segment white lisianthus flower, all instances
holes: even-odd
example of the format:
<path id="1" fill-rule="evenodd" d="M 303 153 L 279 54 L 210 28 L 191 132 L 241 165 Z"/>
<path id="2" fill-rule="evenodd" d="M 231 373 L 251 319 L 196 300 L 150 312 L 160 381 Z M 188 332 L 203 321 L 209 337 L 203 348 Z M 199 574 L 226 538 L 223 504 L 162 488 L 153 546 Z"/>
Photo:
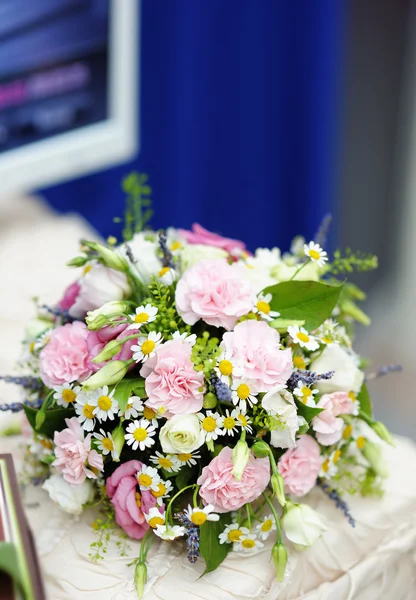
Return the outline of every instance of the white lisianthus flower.
<path id="1" fill-rule="evenodd" d="M 220 248 L 212 246 L 199 244 L 189 244 L 184 247 L 180 254 L 182 261 L 183 268 L 187 269 L 193 266 L 202 260 L 209 259 L 214 259 L 227 258 L 228 254 L 226 251 Z"/>
<path id="2" fill-rule="evenodd" d="M 282 525 L 288 539 L 295 544 L 298 549 L 304 549 L 314 544 L 323 534 L 327 528 L 320 515 L 306 504 L 294 504 L 290 503 L 282 519 Z"/>
<path id="3" fill-rule="evenodd" d="M 296 445 L 295 437 L 299 427 L 299 423 L 296 406 L 292 395 L 288 391 L 277 386 L 265 394 L 262 400 L 262 407 L 267 411 L 269 415 L 277 417 L 281 421 L 283 425 L 282 429 L 278 428 L 271 431 L 271 445 L 278 448 L 294 448 Z"/>
<path id="4" fill-rule="evenodd" d="M 272 270 L 277 266 L 281 264 L 280 250 L 277 248 L 270 249 L 258 248 L 253 257 L 251 256 L 247 257 L 243 263 L 245 267 L 243 270 L 244 278 L 251 282 L 257 294 L 258 293 L 272 285 L 276 284 L 276 280 L 272 275 Z"/>
<path id="5" fill-rule="evenodd" d="M 149 284 L 153 276 L 157 276 L 162 267 L 161 262 L 158 256 L 159 245 L 157 239 L 149 239 L 149 235 L 143 232 L 135 234 L 129 242 L 122 244 L 116 249 L 127 261 L 132 271 L 142 283 Z M 134 261 L 132 263 L 127 253 L 127 248 L 130 248 Z"/>
<path id="6" fill-rule="evenodd" d="M 27 324 L 25 330 L 25 336 L 27 340 L 35 339 L 43 333 L 50 329 L 53 324 L 50 320 L 43 319 L 37 318 L 32 318 Z"/>
<path id="7" fill-rule="evenodd" d="M 92 483 L 86 479 L 82 484 L 76 485 L 68 483 L 61 475 L 55 474 L 45 481 L 42 487 L 47 491 L 52 501 L 58 504 L 62 510 L 68 513 L 76 515 L 81 514 L 84 505 L 93 499 L 94 493 L 94 488 Z"/>
<path id="8" fill-rule="evenodd" d="M 358 367 L 358 358 L 355 354 L 348 352 L 343 348 L 337 344 L 326 346 L 320 357 L 313 361 L 310 367 L 311 371 L 321 374 L 330 371 L 335 371 L 332 379 L 319 381 L 316 384 L 320 392 L 326 394 L 338 391 L 341 391 L 358 393 L 361 388 L 364 378 L 364 374 Z"/>
<path id="9" fill-rule="evenodd" d="M 191 453 L 195 450 L 203 445 L 205 439 L 204 432 L 201 427 L 199 418 L 193 413 L 188 415 L 176 415 L 167 421 L 160 431 L 160 442 L 164 452 L 170 454 L 180 454 Z"/>
<path id="10" fill-rule="evenodd" d="M 274 278 L 276 282 L 289 281 L 299 268 L 301 265 L 289 265 L 282 261 L 281 263 L 272 269 L 271 274 Z M 304 267 L 299 272 L 294 279 L 298 281 L 319 281 L 320 279 L 321 270 L 318 264 L 311 261 Z"/>

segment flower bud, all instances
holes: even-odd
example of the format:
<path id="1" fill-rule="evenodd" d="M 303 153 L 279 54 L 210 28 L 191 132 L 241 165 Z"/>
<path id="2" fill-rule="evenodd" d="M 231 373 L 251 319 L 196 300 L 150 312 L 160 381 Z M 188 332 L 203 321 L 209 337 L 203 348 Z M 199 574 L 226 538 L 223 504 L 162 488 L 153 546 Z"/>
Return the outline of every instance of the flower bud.
<path id="1" fill-rule="evenodd" d="M 236 480 L 240 481 L 242 479 L 242 475 L 249 460 L 251 452 L 245 440 L 240 439 L 237 443 L 232 452 L 232 461 L 234 466 L 232 473 Z"/>
<path id="2" fill-rule="evenodd" d="M 375 422 L 370 425 L 375 432 L 381 439 L 394 447 L 395 447 L 396 444 L 395 444 L 394 440 L 386 427 L 382 422 L 378 421 Z"/>
<path id="3" fill-rule="evenodd" d="M 208 392 L 204 397 L 203 404 L 203 408 L 208 409 L 212 409 L 217 405 L 218 401 L 217 397 L 214 393 L 210 392 Z"/>
<path id="4" fill-rule="evenodd" d="M 122 347 L 125 342 L 124 340 L 112 340 L 108 342 L 101 352 L 95 357 L 92 360 L 93 363 L 98 364 L 108 361 L 121 351 Z"/>
<path id="5" fill-rule="evenodd" d="M 272 556 L 276 571 L 277 582 L 282 582 L 284 578 L 285 574 L 288 556 L 286 548 L 282 542 L 277 542 L 273 547 L 272 552 Z"/>
<path id="6" fill-rule="evenodd" d="M 297 549 L 304 549 L 314 544 L 322 535 L 328 529 L 319 514 L 306 504 L 294 504 L 288 501 L 286 511 L 282 519 L 282 526 L 288 539 L 293 543 Z"/>
<path id="7" fill-rule="evenodd" d="M 107 364 L 81 384 L 86 391 L 94 390 L 105 385 L 115 385 L 126 375 L 129 366 L 127 362 L 116 360 Z"/>
<path id="8" fill-rule="evenodd" d="M 367 440 L 366 444 L 364 446 L 361 451 L 363 455 L 367 460 L 375 473 L 381 477 L 386 479 L 389 475 L 389 472 L 383 458 L 383 454 L 381 446 Z"/>
<path id="9" fill-rule="evenodd" d="M 134 577 L 137 596 L 139 599 L 143 599 L 145 585 L 147 580 L 147 568 L 145 563 L 138 562 L 136 566 L 135 571 L 135 575 Z"/>
<path id="10" fill-rule="evenodd" d="M 125 315 L 129 308 L 129 306 L 126 302 L 118 301 L 111 301 L 106 303 L 99 308 L 95 310 L 88 312 L 86 318 L 86 322 L 90 329 L 100 329 L 95 325 L 103 323 L 101 326 L 107 324 L 109 319 Z M 105 321 L 101 318 L 99 317 L 105 317 Z"/>
<path id="11" fill-rule="evenodd" d="M 119 271 L 126 272 L 128 269 L 128 265 L 125 259 L 121 255 L 117 253 L 113 250 L 102 245 L 94 242 L 83 242 L 89 249 L 94 251 L 98 253 L 103 262 L 107 267 L 112 268 Z"/>
<path id="12" fill-rule="evenodd" d="M 262 441 L 258 441 L 256 442 L 255 442 L 251 449 L 252 449 L 253 453 L 256 458 L 263 458 L 268 457 L 270 452 L 270 448 L 268 444 L 266 442 Z"/>
<path id="13" fill-rule="evenodd" d="M 120 423 L 113 431 L 111 435 L 113 440 L 114 446 L 116 452 L 117 458 L 112 457 L 114 462 L 119 462 L 121 458 L 119 458 L 123 448 L 125 441 L 125 433 L 122 425 L 120 421 Z"/>
<path id="14" fill-rule="evenodd" d="M 84 266 L 89 259 L 88 257 L 78 256 L 65 263 L 69 267 L 80 267 Z"/>
<path id="15" fill-rule="evenodd" d="M 271 480 L 271 484 L 273 492 L 281 506 L 283 507 L 286 505 L 285 490 L 285 485 L 283 477 L 280 473 L 273 473 Z"/>

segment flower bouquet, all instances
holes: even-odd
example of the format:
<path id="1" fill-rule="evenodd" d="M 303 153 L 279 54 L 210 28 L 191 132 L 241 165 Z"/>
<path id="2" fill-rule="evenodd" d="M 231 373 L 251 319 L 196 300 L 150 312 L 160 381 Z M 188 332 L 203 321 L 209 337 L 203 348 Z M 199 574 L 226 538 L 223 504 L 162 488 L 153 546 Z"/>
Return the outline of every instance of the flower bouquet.
<path id="1" fill-rule="evenodd" d="M 325 519 L 299 500 L 318 484 L 355 526 L 344 497 L 346 493 L 379 494 L 385 471 L 376 438 L 393 443 L 385 426 L 374 420 L 363 368 L 365 363 L 352 350 L 352 322 L 368 323 L 368 318 L 355 304 L 365 296 L 355 285 L 344 282 L 344 272 L 375 268 L 376 257 L 336 252 L 331 262 L 323 248 L 328 220 L 324 222 L 313 242 L 295 238 L 290 252 L 282 255 L 278 249 L 258 249 L 252 256 L 242 242 L 221 237 L 195 225 L 192 232 L 173 228 L 156 232 L 147 228 L 150 190 L 143 176 L 131 175 L 124 184 L 129 195 L 122 244 L 112 237 L 104 244 L 82 240 L 80 253 L 68 265 L 82 269 L 56 306 L 38 306 L 38 316 L 27 329 L 23 362 L 29 373 L 4 379 L 20 384 L 26 393 L 24 402 L 6 408 L 23 409 L 34 433 L 29 449 L 41 462 L 44 490 L 68 512 L 76 513 L 97 501 L 102 512 L 94 524 L 101 541 L 92 544 L 94 558 L 100 559 L 109 528 L 120 528 L 127 537 L 142 540 L 134 577 L 140 598 L 146 581 L 146 557 L 152 540 L 184 540 L 190 563 L 203 559 L 207 573 L 217 568 L 229 552 L 254 553 L 273 535 L 272 556 L 280 582 L 286 574 L 290 542 L 298 549 L 312 545 L 326 530 Z"/>

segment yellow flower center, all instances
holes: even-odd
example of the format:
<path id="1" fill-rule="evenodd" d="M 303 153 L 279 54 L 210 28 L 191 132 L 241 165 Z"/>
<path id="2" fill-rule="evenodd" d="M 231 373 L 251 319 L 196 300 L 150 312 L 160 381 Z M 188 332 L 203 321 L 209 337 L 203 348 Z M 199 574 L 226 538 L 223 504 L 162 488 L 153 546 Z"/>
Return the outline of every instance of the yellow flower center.
<path id="1" fill-rule="evenodd" d="M 141 473 L 138 477 L 138 482 L 141 486 L 146 487 L 150 487 L 152 483 L 152 477 L 145 473 Z"/>
<path id="2" fill-rule="evenodd" d="M 274 522 L 270 519 L 265 520 L 261 526 L 261 530 L 264 532 L 267 532 L 271 530 L 273 523 Z"/>
<path id="3" fill-rule="evenodd" d="M 297 334 L 297 338 L 301 341 L 305 343 L 309 342 L 310 341 L 310 337 L 306 334 L 302 332 L 298 332 Z"/>
<path id="4" fill-rule="evenodd" d="M 136 501 L 136 503 L 139 508 L 141 507 L 141 494 L 138 492 L 137 491 L 135 495 Z"/>
<path id="5" fill-rule="evenodd" d="M 361 449 L 363 448 L 366 442 L 366 438 L 363 436 L 361 436 L 356 439 L 357 446 L 360 450 Z"/>
<path id="6" fill-rule="evenodd" d="M 112 406 L 112 401 L 110 397 L 106 396 L 100 396 L 97 403 L 100 409 L 104 411 L 108 411 Z"/>
<path id="7" fill-rule="evenodd" d="M 350 424 L 346 426 L 343 432 L 342 436 L 344 439 L 348 439 L 351 435 L 353 430 L 353 428 L 351 424 Z"/>
<path id="8" fill-rule="evenodd" d="M 262 300 L 259 300 L 256 305 L 256 306 L 260 313 L 261 312 L 268 315 L 271 309 L 270 304 Z"/>
<path id="9" fill-rule="evenodd" d="M 145 355 L 149 355 L 154 350 L 155 346 L 155 342 L 152 340 L 146 340 L 142 345 L 142 353 Z"/>
<path id="10" fill-rule="evenodd" d="M 92 268 L 93 267 L 89 264 L 85 266 L 83 270 L 83 275 L 85 276 Z"/>
<path id="11" fill-rule="evenodd" d="M 196 511 L 191 515 L 191 519 L 190 520 L 195 524 L 199 526 L 205 523 L 207 519 L 207 515 L 204 512 L 200 511 Z"/>
<path id="12" fill-rule="evenodd" d="M 69 403 L 73 403 L 75 401 L 76 397 L 76 393 L 72 390 L 68 389 L 64 389 L 62 392 L 62 398 L 65 402 Z"/>
<path id="13" fill-rule="evenodd" d="M 208 416 L 207 418 L 206 416 L 202 422 L 202 426 L 204 430 L 208 432 L 212 432 L 215 431 L 216 427 L 216 421 L 214 417 Z"/>
<path id="14" fill-rule="evenodd" d="M 229 376 L 231 375 L 233 371 L 233 367 L 232 363 L 228 360 L 224 359 L 225 360 L 221 360 L 218 366 L 220 373 L 225 376 Z"/>
<path id="15" fill-rule="evenodd" d="M 244 428 L 246 425 L 247 427 L 248 421 L 245 415 L 243 414 L 239 414 L 237 418 L 238 418 Z"/>
<path id="16" fill-rule="evenodd" d="M 332 339 L 327 336 L 326 336 L 322 338 L 322 342 L 323 342 L 327 344 L 328 344 L 332 343 Z"/>
<path id="17" fill-rule="evenodd" d="M 333 462 L 336 463 L 340 459 L 341 455 L 341 451 L 339 448 L 335 453 L 333 458 Z"/>
<path id="18" fill-rule="evenodd" d="M 147 437 L 147 433 L 146 429 L 142 428 L 138 428 L 134 431 L 133 435 L 134 439 L 139 442 L 144 441 Z"/>
<path id="19" fill-rule="evenodd" d="M 88 404 L 85 404 L 83 408 L 83 415 L 88 419 L 92 419 L 94 418 L 94 414 L 93 413 L 94 407 Z"/>
<path id="20" fill-rule="evenodd" d="M 351 391 L 351 392 L 348 393 L 348 397 L 353 401 L 351 402 L 356 402 L 357 398 L 355 393 Z"/>
<path id="21" fill-rule="evenodd" d="M 302 357 L 298 355 L 293 358 L 293 362 L 295 367 L 299 369 L 305 369 L 306 367 L 305 361 L 304 361 L 303 357 Z"/>
<path id="22" fill-rule="evenodd" d="M 244 400 L 248 398 L 250 394 L 250 389 L 247 384 L 242 383 L 244 384 L 240 384 L 237 389 L 237 395 L 240 399 Z"/>
<path id="23" fill-rule="evenodd" d="M 321 256 L 319 252 L 315 250 L 311 249 L 309 251 L 309 256 L 314 260 L 319 260 Z"/>
<path id="24" fill-rule="evenodd" d="M 186 462 L 190 460 L 192 458 L 192 454 L 188 453 L 182 453 L 177 455 L 178 459 L 182 462 Z"/>
<path id="25" fill-rule="evenodd" d="M 102 441 L 102 446 L 107 450 L 112 451 L 114 450 L 114 446 L 112 441 L 110 438 L 106 437 L 104 437 Z"/>
<path id="26" fill-rule="evenodd" d="M 245 548 L 251 549 L 252 548 L 255 546 L 255 541 L 251 539 L 246 539 L 242 541 L 242 546 Z"/>
<path id="27" fill-rule="evenodd" d="M 32 341 L 29 346 L 29 350 L 31 354 L 33 354 L 35 350 L 35 343 L 36 342 Z"/>
<path id="28" fill-rule="evenodd" d="M 329 466 L 329 460 L 328 458 L 323 462 L 322 466 L 322 470 L 325 472 L 328 472 Z"/>
<path id="29" fill-rule="evenodd" d="M 148 407 L 144 407 L 143 411 L 143 415 L 146 419 L 150 421 L 155 418 L 157 413 L 152 409 Z"/>
<path id="30" fill-rule="evenodd" d="M 47 449 L 51 449 L 52 447 L 52 443 L 48 440 L 43 439 L 39 439 L 39 443 L 45 448 Z"/>
<path id="31" fill-rule="evenodd" d="M 234 542 L 238 541 L 241 537 L 242 535 L 242 531 L 238 529 L 233 529 L 228 532 L 228 538 L 230 542 Z"/>
<path id="32" fill-rule="evenodd" d="M 156 490 L 151 490 L 151 494 L 156 498 L 164 496 L 166 493 L 166 486 L 164 483 L 160 482 L 158 485 L 158 489 L 155 491 Z"/>
<path id="33" fill-rule="evenodd" d="M 303 387 L 301 391 L 304 398 L 307 398 L 311 396 L 312 395 L 312 391 L 311 389 L 307 387 Z"/>
<path id="34" fill-rule="evenodd" d="M 163 277 L 164 275 L 170 271 L 169 267 L 163 267 L 159 272 L 159 277 Z"/>
<path id="35" fill-rule="evenodd" d="M 172 461 L 169 458 L 165 457 L 160 457 L 159 456 L 158 461 L 159 466 L 165 469 L 170 469 L 173 465 Z"/>
<path id="36" fill-rule="evenodd" d="M 171 245 L 171 250 L 174 251 L 178 250 L 182 248 L 182 246 L 181 242 L 177 241 L 174 241 Z"/>
<path id="37" fill-rule="evenodd" d="M 224 428 L 227 429 L 232 429 L 235 427 L 236 423 L 235 419 L 232 417 L 226 417 L 224 420 Z"/>
<path id="38" fill-rule="evenodd" d="M 164 524 L 164 520 L 161 516 L 159 517 L 152 517 L 148 522 L 151 528 L 155 529 L 158 525 L 162 525 Z"/>
<path id="39" fill-rule="evenodd" d="M 135 323 L 140 324 L 147 322 L 147 321 L 149 318 L 149 317 L 148 313 L 144 312 L 139 312 L 141 313 L 136 314 L 134 319 Z"/>

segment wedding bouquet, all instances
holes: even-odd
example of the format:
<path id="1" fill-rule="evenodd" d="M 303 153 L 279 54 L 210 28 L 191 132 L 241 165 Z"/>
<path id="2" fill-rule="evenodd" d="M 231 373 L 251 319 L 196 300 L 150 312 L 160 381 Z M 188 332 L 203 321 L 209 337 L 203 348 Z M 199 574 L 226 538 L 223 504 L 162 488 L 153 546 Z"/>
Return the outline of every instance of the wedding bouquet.
<path id="1" fill-rule="evenodd" d="M 8 407 L 15 411 L 22 407 L 34 432 L 29 450 L 44 464 L 43 486 L 64 511 L 76 513 L 97 500 L 103 512 L 94 523 L 101 541 L 93 543 L 95 559 L 101 556 L 109 528 L 120 526 L 128 537 L 143 540 L 134 576 L 140 597 L 146 580 L 146 556 L 152 539 L 185 540 L 190 563 L 202 557 L 209 573 L 223 561 L 229 552 L 254 553 L 270 535 L 274 540 L 272 552 L 278 580 L 284 579 L 289 541 L 300 549 L 311 545 L 326 531 L 325 519 L 299 500 L 318 484 L 355 525 L 343 496 L 347 493 L 379 493 L 385 472 L 379 446 L 368 433 L 371 429 L 384 441 L 393 443 L 385 426 L 374 420 L 364 373 L 365 364 L 352 349 L 352 323 L 370 321 L 355 303 L 365 296 L 355 285 L 344 282 L 344 272 L 375 268 L 376 257 L 336 252 L 331 262 L 323 248 L 328 220 L 311 243 L 296 237 L 289 253 L 283 254 L 276 248 L 248 252 L 242 242 L 216 235 L 195 224 L 192 231 L 171 228 L 157 232 L 147 229 L 149 188 L 144 177 L 132 175 L 124 183 L 129 196 L 122 244 L 110 237 L 106 245 L 82 240 L 80 253 L 68 265 L 82 269 L 56 306 L 39 306 L 39 315 L 27 328 L 24 363 L 31 373 L 5 379 L 20 384 L 27 394 L 23 404 Z"/>

